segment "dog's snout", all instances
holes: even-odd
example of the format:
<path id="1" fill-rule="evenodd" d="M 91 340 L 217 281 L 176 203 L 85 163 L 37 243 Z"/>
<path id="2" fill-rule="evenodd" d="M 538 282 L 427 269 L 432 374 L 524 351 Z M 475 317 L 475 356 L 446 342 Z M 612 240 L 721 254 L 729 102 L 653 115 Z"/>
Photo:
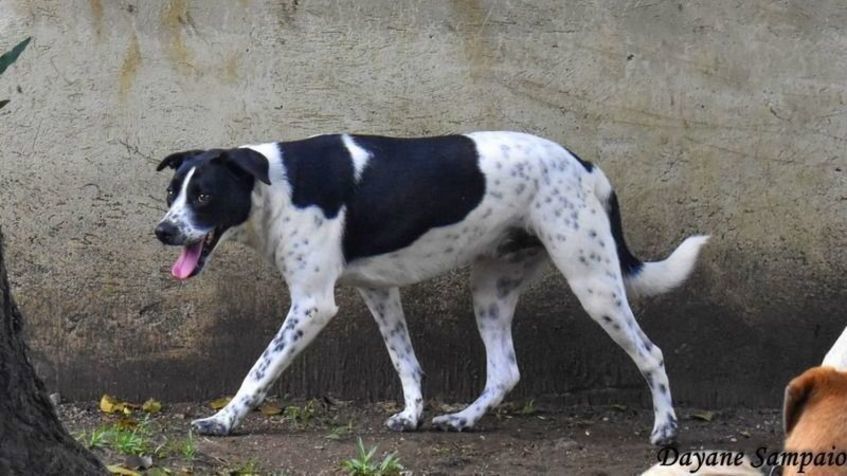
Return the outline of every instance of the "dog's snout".
<path id="1" fill-rule="evenodd" d="M 155 230 L 155 234 L 159 240 L 163 243 L 167 245 L 179 244 L 175 242 L 179 234 L 178 228 L 172 223 L 166 221 L 158 224 Z"/>

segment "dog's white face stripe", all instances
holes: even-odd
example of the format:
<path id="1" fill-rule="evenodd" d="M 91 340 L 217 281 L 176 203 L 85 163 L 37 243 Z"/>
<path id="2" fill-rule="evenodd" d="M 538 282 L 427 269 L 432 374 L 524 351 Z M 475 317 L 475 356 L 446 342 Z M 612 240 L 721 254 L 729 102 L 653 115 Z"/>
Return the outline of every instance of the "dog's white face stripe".
<path id="1" fill-rule="evenodd" d="M 188 186 L 197 168 L 193 166 L 186 175 L 182 183 L 179 191 L 171 206 L 161 222 L 169 222 L 177 227 L 186 238 L 187 241 L 195 241 L 203 238 L 210 230 L 200 230 L 196 228 L 191 219 L 191 211 L 188 205 Z"/>
<path id="2" fill-rule="evenodd" d="M 349 134 L 343 134 L 342 139 L 343 143 L 350 153 L 354 167 L 354 176 L 356 181 L 358 182 L 361 176 L 361 174 L 367 163 L 370 158 L 370 153 L 357 144 Z"/>

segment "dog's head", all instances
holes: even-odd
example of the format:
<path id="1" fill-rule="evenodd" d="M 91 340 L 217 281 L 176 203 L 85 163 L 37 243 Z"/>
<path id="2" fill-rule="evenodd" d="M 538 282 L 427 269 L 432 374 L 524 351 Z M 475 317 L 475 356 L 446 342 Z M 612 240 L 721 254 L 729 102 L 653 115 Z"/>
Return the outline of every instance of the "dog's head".
<path id="1" fill-rule="evenodd" d="M 183 246 L 182 252 L 172 269 L 172 274 L 179 279 L 186 279 L 199 273 L 225 232 L 244 223 L 249 217 L 252 203 L 251 196 L 257 180 L 269 185 L 268 162 L 264 156 L 249 148 L 232 149 L 194 150 L 172 154 L 163 159 L 157 167 L 157 172 L 167 168 L 174 169 L 174 174 L 167 189 L 167 202 L 169 209 L 156 228 L 155 233 L 159 240 L 166 245 Z"/>
<path id="2" fill-rule="evenodd" d="M 810 451 L 814 453 L 847 452 L 847 372 L 842 372 L 830 367 L 814 367 L 792 380 L 786 388 L 785 395 L 783 418 L 786 437 L 784 447 L 786 452 L 799 452 Z M 828 466 L 807 466 L 803 473 L 809 475 L 822 474 L 846 474 L 847 469 Z M 798 474 L 799 467 L 786 466 L 782 474 L 789 475 Z"/>

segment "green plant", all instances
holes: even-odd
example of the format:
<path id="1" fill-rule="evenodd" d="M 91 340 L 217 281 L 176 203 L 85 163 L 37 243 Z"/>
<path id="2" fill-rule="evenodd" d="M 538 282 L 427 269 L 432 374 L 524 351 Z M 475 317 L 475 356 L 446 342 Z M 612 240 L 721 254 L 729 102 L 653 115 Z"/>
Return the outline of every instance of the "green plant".
<path id="1" fill-rule="evenodd" d="M 101 426 L 92 430 L 90 434 L 83 432 L 77 435 L 77 439 L 89 449 L 102 448 L 110 448 L 123 454 L 140 456 L 148 453 L 160 454 L 163 448 L 163 444 L 153 450 L 151 443 L 151 433 L 148 420 L 146 419 L 134 426 L 130 427 L 120 422 L 107 426 Z"/>
<path id="2" fill-rule="evenodd" d="M 140 424 L 138 427 L 130 429 L 122 428 L 115 428 L 111 434 L 111 444 L 112 448 L 121 453 L 129 455 L 142 455 L 148 452 L 150 447 L 148 439 L 150 437 Z"/>
<path id="3" fill-rule="evenodd" d="M 235 476 L 258 476 L 261 474 L 258 465 L 255 461 L 251 460 L 243 464 L 236 469 L 229 472 L 230 475 Z"/>
<path id="4" fill-rule="evenodd" d="M 9 51 L 0 56 L 0 75 L 10 66 L 15 62 L 27 46 L 31 40 L 30 36 L 15 46 Z M 0 110 L 9 103 L 8 99 L 4 100 L 0 100 Z"/>
<path id="5" fill-rule="evenodd" d="M 188 437 L 184 440 L 180 446 L 180 454 L 185 458 L 190 461 L 194 460 L 197 454 L 197 447 L 195 439 L 192 431 L 189 431 Z"/>
<path id="6" fill-rule="evenodd" d="M 339 440 L 348 436 L 353 432 L 353 421 L 351 420 L 345 425 L 337 426 L 333 427 L 330 431 L 325 437 L 326 439 L 335 440 Z"/>
<path id="7" fill-rule="evenodd" d="M 102 448 L 107 444 L 109 435 L 109 429 L 101 426 L 92 430 L 90 434 L 83 432 L 79 433 L 76 438 L 79 442 L 83 444 L 86 448 L 91 449 Z"/>
<path id="8" fill-rule="evenodd" d="M 295 424 L 307 424 L 317 415 L 317 403 L 314 399 L 308 401 L 301 407 L 291 405 L 286 407 L 283 413 L 283 418 Z"/>
<path id="9" fill-rule="evenodd" d="M 537 408 L 536 408 L 534 400 L 530 400 L 525 402 L 521 409 L 516 412 L 521 415 L 528 416 L 537 413 Z"/>
<path id="10" fill-rule="evenodd" d="M 377 450 L 376 446 L 367 451 L 365 448 L 361 438 L 358 438 L 357 447 L 357 456 L 342 462 L 341 466 L 343 470 L 347 471 L 350 476 L 398 476 L 404 468 L 400 463 L 399 458 L 393 453 L 386 455 L 382 461 L 377 464 L 373 459 Z"/>

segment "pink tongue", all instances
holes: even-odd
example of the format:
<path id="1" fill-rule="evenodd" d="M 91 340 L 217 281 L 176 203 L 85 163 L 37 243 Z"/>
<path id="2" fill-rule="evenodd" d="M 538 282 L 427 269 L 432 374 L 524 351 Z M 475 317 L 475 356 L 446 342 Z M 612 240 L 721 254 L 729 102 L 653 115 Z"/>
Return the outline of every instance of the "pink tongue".
<path id="1" fill-rule="evenodd" d="M 175 263 L 172 268 L 172 275 L 178 279 L 183 280 L 189 277 L 196 268 L 200 258 L 203 247 L 203 242 L 201 241 L 193 245 L 184 247 L 183 248 L 181 254 Z"/>

